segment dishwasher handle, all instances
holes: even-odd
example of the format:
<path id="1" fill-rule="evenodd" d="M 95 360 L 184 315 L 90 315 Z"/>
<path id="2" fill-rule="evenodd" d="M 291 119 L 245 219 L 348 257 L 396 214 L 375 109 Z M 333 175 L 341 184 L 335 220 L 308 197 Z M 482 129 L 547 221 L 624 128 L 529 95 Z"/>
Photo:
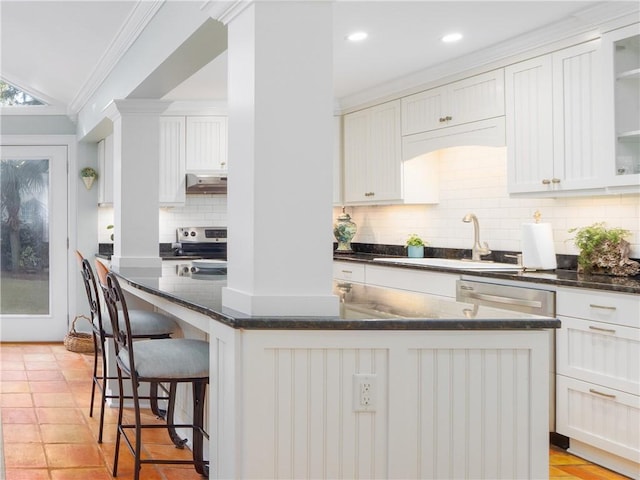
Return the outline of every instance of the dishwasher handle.
<path id="1" fill-rule="evenodd" d="M 507 305 L 528 307 L 537 308 L 542 308 L 542 302 L 534 300 L 529 300 L 506 297 L 495 295 L 485 294 L 473 292 L 465 293 L 462 299 L 468 298 L 502 304 Z"/>

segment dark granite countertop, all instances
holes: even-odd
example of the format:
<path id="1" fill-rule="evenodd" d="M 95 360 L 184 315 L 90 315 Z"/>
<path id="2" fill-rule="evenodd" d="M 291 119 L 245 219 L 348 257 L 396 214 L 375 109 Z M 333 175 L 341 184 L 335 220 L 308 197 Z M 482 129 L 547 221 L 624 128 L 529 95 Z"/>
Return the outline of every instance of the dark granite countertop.
<path id="1" fill-rule="evenodd" d="M 164 262 L 161 269 L 148 270 L 131 268 L 113 269 L 121 280 L 134 288 L 147 292 L 208 316 L 233 328 L 254 329 L 358 330 L 497 330 L 558 328 L 561 324 L 557 319 L 472 305 L 413 292 L 342 282 L 334 282 L 334 292 L 340 299 L 340 317 L 252 317 L 222 307 L 221 293 L 227 282 L 225 270 L 215 270 L 210 272 L 192 271 L 190 263 Z"/>
<path id="2" fill-rule="evenodd" d="M 470 275 L 477 277 L 500 279 L 533 283 L 613 291 L 623 293 L 640 294 L 640 276 L 628 277 L 620 277 L 604 275 L 594 275 L 580 274 L 573 270 L 533 271 L 487 271 L 455 269 L 427 266 L 378 262 L 373 262 L 374 258 L 386 257 L 384 255 L 369 253 L 355 253 L 351 254 L 334 254 L 334 260 L 362 263 L 370 263 L 381 266 L 391 266 L 395 268 L 416 269 Z"/>

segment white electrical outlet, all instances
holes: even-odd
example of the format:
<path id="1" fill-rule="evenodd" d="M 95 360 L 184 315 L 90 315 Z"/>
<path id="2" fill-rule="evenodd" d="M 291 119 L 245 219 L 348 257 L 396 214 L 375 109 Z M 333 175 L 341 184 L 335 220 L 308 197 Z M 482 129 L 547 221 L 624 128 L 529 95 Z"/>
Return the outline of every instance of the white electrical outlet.
<path id="1" fill-rule="evenodd" d="M 376 401 L 376 374 L 353 374 L 353 397 L 354 411 L 367 412 L 375 411 Z"/>

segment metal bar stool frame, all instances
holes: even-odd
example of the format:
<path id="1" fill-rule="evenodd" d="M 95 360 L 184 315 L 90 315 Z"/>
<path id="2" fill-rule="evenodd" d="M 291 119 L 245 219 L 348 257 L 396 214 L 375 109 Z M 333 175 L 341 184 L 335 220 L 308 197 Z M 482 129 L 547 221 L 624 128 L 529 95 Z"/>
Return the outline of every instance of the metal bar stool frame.
<path id="1" fill-rule="evenodd" d="M 127 305 L 118 280 L 115 274 L 108 272 L 104 284 L 100 273 L 100 283 L 114 330 L 114 335 L 119 388 L 122 396 L 124 380 L 129 380 L 132 386 L 135 422 L 131 424 L 123 424 L 123 404 L 122 397 L 119 403 L 117 436 L 114 456 L 113 477 L 117 476 L 120 442 L 122 437 L 134 458 L 134 479 L 139 480 L 141 465 L 146 464 L 191 464 L 199 474 L 208 477 L 209 469 L 209 461 L 203 458 L 204 439 L 210 439 L 204 428 L 204 412 L 206 388 L 209 382 L 208 367 L 206 376 L 150 377 L 139 375 L 136 368 L 134 342 L 138 347 L 142 344 L 134 341 L 132 336 Z M 174 397 L 177 385 L 181 383 L 191 383 L 193 390 L 193 424 L 173 424 L 173 414 L 167 415 L 167 424 L 143 424 L 140 409 L 140 399 L 137 386 L 142 382 L 168 383 L 172 398 Z M 178 428 L 189 429 L 193 431 L 193 459 L 142 459 L 142 429 L 168 428 L 170 432 Z M 140 341 L 147 344 L 153 343 L 191 341 L 183 339 L 164 339 L 166 340 Z M 136 438 L 132 441 L 127 434 L 126 430 L 134 430 Z M 193 340 L 195 342 L 205 344 L 203 341 Z M 173 409 L 173 403 L 169 406 Z"/>
<path id="2" fill-rule="evenodd" d="M 81 267 L 81 274 L 84 283 L 91 316 L 94 363 L 93 363 L 91 396 L 89 416 L 93 418 L 96 388 L 100 393 L 100 412 L 98 438 L 98 443 L 102 443 L 103 437 L 105 408 L 107 399 L 120 399 L 119 395 L 106 393 L 106 384 L 108 380 L 119 380 L 117 375 L 108 375 L 106 353 L 106 342 L 108 338 L 113 338 L 113 335 L 107 333 L 103 327 L 103 321 L 97 285 L 94 273 L 88 260 L 84 258 L 80 252 L 76 251 L 76 255 Z M 161 418 L 166 417 L 167 411 L 159 409 L 158 401 L 168 401 L 168 410 L 173 411 L 172 399 L 169 391 L 162 385 L 151 383 L 149 396 L 140 397 L 150 401 L 151 408 L 154 414 Z M 139 335 L 134 338 L 156 339 L 170 338 L 170 333 L 154 335 Z M 186 441 L 177 437 L 173 431 L 172 440 L 177 447 L 183 446 Z M 158 396 L 158 386 L 164 391 L 163 396 Z M 98 376 L 99 356 L 101 359 L 101 372 Z M 124 399 L 131 399 L 131 396 L 125 396 Z"/>

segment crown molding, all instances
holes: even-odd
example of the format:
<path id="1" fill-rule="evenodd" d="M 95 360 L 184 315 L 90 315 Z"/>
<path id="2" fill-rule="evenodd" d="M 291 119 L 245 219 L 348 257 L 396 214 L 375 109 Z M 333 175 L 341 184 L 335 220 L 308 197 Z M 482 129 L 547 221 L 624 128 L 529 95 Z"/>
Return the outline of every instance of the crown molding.
<path id="1" fill-rule="evenodd" d="M 109 46 L 98 62 L 86 81 L 68 106 L 68 114 L 77 114 L 95 93 L 145 28 L 165 2 L 165 0 L 139 0 Z"/>
<path id="2" fill-rule="evenodd" d="M 416 72 L 338 99 L 339 110 L 345 113 L 395 99 L 444 84 L 466 76 L 474 75 L 552 51 L 599 38 L 604 32 L 639 21 L 639 10 L 637 2 L 618 2 L 614 1 L 601 3 L 577 13 L 566 19 L 545 26 L 539 29 L 484 49 Z"/>
<path id="3" fill-rule="evenodd" d="M 254 0 L 241 0 L 225 1 L 207 0 L 200 9 L 212 18 L 219 21 L 225 25 L 226 25 L 248 7 L 254 3 Z"/>

